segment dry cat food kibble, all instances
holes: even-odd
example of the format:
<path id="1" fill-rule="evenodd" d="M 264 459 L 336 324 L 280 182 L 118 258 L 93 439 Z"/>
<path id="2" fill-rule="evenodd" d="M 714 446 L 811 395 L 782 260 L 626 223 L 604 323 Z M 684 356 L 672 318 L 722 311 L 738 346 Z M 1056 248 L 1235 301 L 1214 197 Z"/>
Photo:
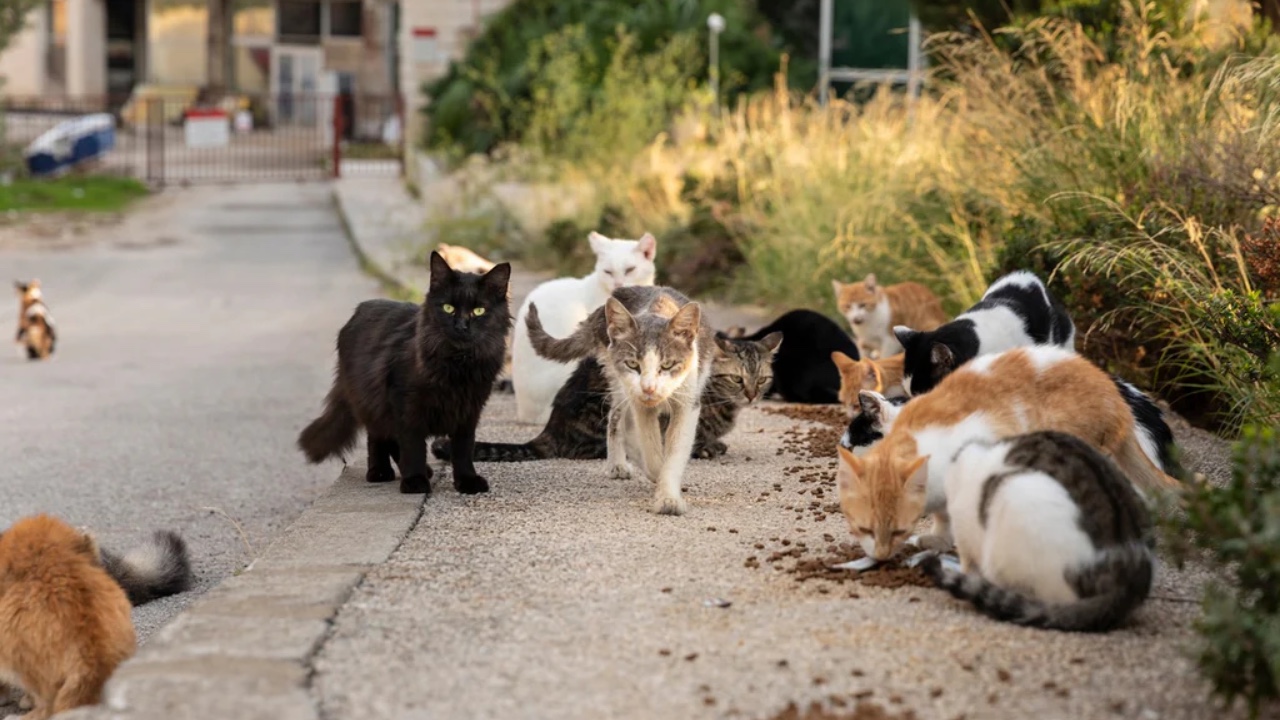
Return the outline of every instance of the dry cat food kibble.
<path id="1" fill-rule="evenodd" d="M 846 704 L 842 698 L 838 704 L 836 695 L 826 701 L 832 707 L 816 702 L 810 704 L 807 709 L 802 709 L 793 702 L 780 712 L 770 717 L 769 720 L 915 720 L 917 717 L 913 710 L 905 710 L 900 713 L 891 712 L 882 706 L 872 702 L 860 701 L 850 710 L 843 709 Z"/>

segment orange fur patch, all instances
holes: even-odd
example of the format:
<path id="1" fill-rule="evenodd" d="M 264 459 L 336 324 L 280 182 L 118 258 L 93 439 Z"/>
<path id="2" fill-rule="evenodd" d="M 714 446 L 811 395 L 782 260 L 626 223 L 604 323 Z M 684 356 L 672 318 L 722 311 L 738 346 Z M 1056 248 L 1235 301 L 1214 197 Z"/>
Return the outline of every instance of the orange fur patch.
<path id="1" fill-rule="evenodd" d="M 838 400 L 848 409 L 854 409 L 859 405 L 858 394 L 861 390 L 870 390 L 893 397 L 906 394 L 902 389 L 904 361 L 904 352 L 878 360 L 864 359 L 857 362 L 842 352 L 837 351 L 832 353 L 832 359 L 840 373 L 841 381 Z"/>
<path id="2" fill-rule="evenodd" d="M 123 590 L 102 568 L 94 540 L 48 514 L 20 519 L 0 536 L 0 669 L 0 674 L 19 681 L 34 705 L 29 720 L 44 720 L 52 714 L 99 702 L 102 688 L 117 666 L 135 652 L 136 642 L 129 602 Z"/>

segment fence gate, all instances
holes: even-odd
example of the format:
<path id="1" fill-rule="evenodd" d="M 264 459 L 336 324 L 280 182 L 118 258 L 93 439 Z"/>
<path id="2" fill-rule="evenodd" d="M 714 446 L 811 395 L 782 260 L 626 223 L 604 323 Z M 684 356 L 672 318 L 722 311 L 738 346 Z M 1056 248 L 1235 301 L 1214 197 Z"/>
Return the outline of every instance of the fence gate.
<path id="1" fill-rule="evenodd" d="M 276 94 L 250 97 L 233 111 L 193 108 L 189 98 L 150 97 L 114 103 L 107 99 L 80 100 L 8 98 L 0 102 L 4 115 L 4 143 L 15 150 L 25 148 L 33 139 L 67 119 L 98 112 L 111 112 L 116 118 L 115 147 L 102 158 L 100 170 L 133 176 L 153 186 L 211 183 L 282 182 L 325 180 L 340 176 L 401 175 L 403 168 L 403 104 L 398 96 L 328 95 L 283 92 Z"/>

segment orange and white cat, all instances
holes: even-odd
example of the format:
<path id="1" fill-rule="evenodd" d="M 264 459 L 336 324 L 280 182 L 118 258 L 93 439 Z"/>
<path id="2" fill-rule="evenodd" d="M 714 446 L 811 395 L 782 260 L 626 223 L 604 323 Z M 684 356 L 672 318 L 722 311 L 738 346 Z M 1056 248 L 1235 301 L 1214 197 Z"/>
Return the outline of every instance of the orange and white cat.
<path id="1" fill-rule="evenodd" d="M 27 282 L 15 281 L 15 290 L 20 299 L 18 326 L 15 341 L 24 346 L 28 359 L 34 360 L 45 359 L 54 352 L 56 341 L 56 333 L 52 318 L 44 302 L 40 281 L 36 279 Z"/>
<path id="2" fill-rule="evenodd" d="M 903 386 L 904 353 L 901 353 L 878 360 L 854 360 L 844 353 L 837 351 L 830 355 L 839 372 L 841 380 L 839 395 L 839 401 L 851 414 L 856 412 L 859 406 L 859 391 L 866 390 L 876 392 L 887 398 L 908 397 Z"/>
<path id="3" fill-rule="evenodd" d="M 832 280 L 838 308 L 842 315 L 849 321 L 860 350 L 864 356 L 872 359 L 891 356 L 904 351 L 893 331 L 894 326 L 904 325 L 916 329 L 934 329 L 946 323 L 949 319 L 936 295 L 925 286 L 914 282 L 906 282 L 885 286 L 878 283 L 875 274 L 868 274 L 863 281 L 847 284 Z"/>
<path id="4" fill-rule="evenodd" d="M 952 372 L 934 390 L 905 403 L 883 439 L 860 458 L 842 447 L 837 477 L 840 504 L 854 535 L 870 559 L 887 560 L 906 542 L 919 519 L 928 513 L 934 517 L 933 534 L 950 541 L 944 484 L 945 473 L 957 450 L 972 440 L 995 441 L 1027 432 L 1051 430 L 1073 434 L 1113 459 L 1139 491 L 1178 487 L 1180 482 L 1161 471 L 1145 453 L 1136 435 L 1134 415 L 1110 376 L 1080 355 L 1056 346 L 1031 346 L 977 358 Z"/>
<path id="5" fill-rule="evenodd" d="M 452 269 L 458 272 L 466 272 L 480 274 L 485 274 L 494 268 L 496 264 L 463 246 L 440 243 L 437 246 L 437 252 L 442 256 Z"/>
<path id="6" fill-rule="evenodd" d="M 102 567 L 99 550 L 91 537 L 48 515 L 39 515 L 21 519 L 0 535 L 0 678 L 23 689 L 32 704 L 32 711 L 22 717 L 28 720 L 45 720 L 56 713 L 99 702 L 103 686 L 119 664 L 134 653 L 136 645 L 130 602 L 124 591 Z"/>

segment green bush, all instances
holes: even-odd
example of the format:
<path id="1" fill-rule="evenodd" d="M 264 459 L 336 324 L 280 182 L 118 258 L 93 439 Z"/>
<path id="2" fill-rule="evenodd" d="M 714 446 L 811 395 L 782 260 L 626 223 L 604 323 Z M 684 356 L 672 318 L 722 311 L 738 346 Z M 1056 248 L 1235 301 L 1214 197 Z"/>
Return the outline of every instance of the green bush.
<path id="1" fill-rule="evenodd" d="M 563 137 L 568 130 L 585 126 L 587 116 L 600 120 L 631 94 L 650 96 L 660 80 L 666 97 L 658 104 L 644 107 L 633 101 L 625 111 L 655 116 L 650 122 L 665 123 L 664 109 L 680 103 L 684 95 L 707 78 L 707 16 L 714 11 L 726 17 L 726 28 L 720 38 L 723 99 L 730 101 L 738 94 L 768 86 L 787 45 L 746 0 L 519 0 L 491 18 L 462 61 L 453 64 L 446 76 L 427 85 L 428 147 L 465 154 L 490 152 L 503 143 L 522 141 L 533 124 L 542 142 Z M 813 72 L 811 61 L 791 64 L 796 77 Z M 664 68 L 665 75 L 648 79 L 638 70 Z M 619 67 L 614 55 L 624 53 L 628 67 Z M 621 91 L 609 78 L 630 80 Z M 647 143 L 653 133 L 635 139 Z"/>
<path id="2" fill-rule="evenodd" d="M 1195 625 L 1200 638 L 1196 656 L 1201 671 L 1212 685 L 1215 693 L 1229 702 L 1244 699 L 1254 718 L 1263 704 L 1280 698 L 1280 439 L 1275 428 L 1249 428 L 1236 447 L 1231 480 L 1221 488 L 1206 484 L 1190 490 L 1184 501 L 1185 517 L 1167 520 L 1166 535 L 1171 550 L 1180 563 L 1193 556 L 1201 557 L 1221 572 L 1218 581 L 1210 585 L 1203 600 L 1204 615 Z"/>

